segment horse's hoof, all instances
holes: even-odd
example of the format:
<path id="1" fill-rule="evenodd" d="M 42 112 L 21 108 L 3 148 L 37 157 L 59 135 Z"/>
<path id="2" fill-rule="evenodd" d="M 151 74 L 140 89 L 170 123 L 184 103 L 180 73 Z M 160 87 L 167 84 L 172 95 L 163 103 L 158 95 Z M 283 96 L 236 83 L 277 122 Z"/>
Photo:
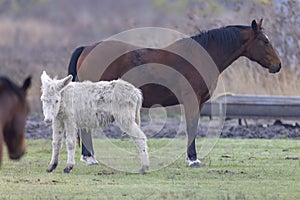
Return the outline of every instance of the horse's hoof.
<path id="1" fill-rule="evenodd" d="M 64 169 L 64 173 L 70 173 L 73 168 L 74 167 L 67 167 Z"/>
<path id="2" fill-rule="evenodd" d="M 189 163 L 189 167 L 194 168 L 201 168 L 202 167 L 202 163 L 200 162 L 194 162 L 190 164 Z"/>
<path id="3" fill-rule="evenodd" d="M 193 161 L 188 159 L 187 160 L 188 166 L 192 168 L 201 168 L 202 166 L 202 162 L 201 164 L 200 160 L 197 159 Z"/>

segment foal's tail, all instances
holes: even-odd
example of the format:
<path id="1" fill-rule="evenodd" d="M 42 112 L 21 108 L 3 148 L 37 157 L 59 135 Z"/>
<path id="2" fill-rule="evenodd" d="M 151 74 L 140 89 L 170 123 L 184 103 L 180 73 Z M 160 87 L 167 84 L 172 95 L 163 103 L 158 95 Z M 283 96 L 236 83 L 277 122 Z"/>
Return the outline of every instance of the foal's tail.
<path id="1" fill-rule="evenodd" d="M 72 81 L 75 81 L 77 76 L 77 69 L 76 71 L 78 59 L 80 56 L 84 48 L 85 47 L 78 47 L 78 49 L 77 47 L 73 53 L 72 53 L 68 68 L 68 75 L 70 75 L 70 73 L 73 77 Z"/>
<path id="2" fill-rule="evenodd" d="M 141 122 L 141 118 L 140 115 L 143 99 L 142 93 L 139 89 L 135 89 L 138 90 L 137 95 L 138 98 L 136 107 L 136 118 L 135 120 L 138 126 L 140 127 Z"/>

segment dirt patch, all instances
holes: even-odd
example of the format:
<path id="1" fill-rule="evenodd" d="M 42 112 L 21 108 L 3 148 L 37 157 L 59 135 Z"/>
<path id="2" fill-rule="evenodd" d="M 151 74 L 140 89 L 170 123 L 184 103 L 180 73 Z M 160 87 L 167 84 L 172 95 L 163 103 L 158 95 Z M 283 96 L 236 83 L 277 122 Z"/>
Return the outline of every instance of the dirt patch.
<path id="1" fill-rule="evenodd" d="M 224 174 L 233 175 L 237 173 L 232 171 L 226 170 L 209 170 L 208 173 L 214 173 L 212 174 L 216 173 L 214 174 L 221 174 L 219 175 Z M 243 173 L 245 172 L 240 172 Z"/>
<path id="2" fill-rule="evenodd" d="M 232 120 L 226 120 L 223 127 L 220 137 L 223 138 L 251 138 L 274 139 L 300 139 L 300 126 L 290 121 L 283 123 L 281 121 L 269 120 L 249 120 L 248 126 L 238 124 L 237 119 Z M 156 119 L 151 121 L 143 119 L 141 125 L 148 138 L 166 138 L 185 137 L 184 131 L 180 129 L 180 120 L 175 118 L 169 118 L 165 121 Z M 25 132 L 26 139 L 50 139 L 52 136 L 52 130 L 51 126 L 47 126 L 44 124 L 42 116 L 30 116 L 27 121 L 26 126 L 26 134 Z M 112 124 L 100 131 L 94 134 L 93 137 L 102 138 L 100 137 L 117 138 L 127 138 L 128 136 L 121 131 L 116 125 Z M 197 137 L 207 137 L 208 129 L 213 129 L 218 126 L 218 121 L 202 120 L 197 132 Z"/>
<path id="3" fill-rule="evenodd" d="M 229 124 L 225 124 L 221 137 L 228 138 L 245 138 L 272 139 L 300 139 L 300 126 L 292 121 L 287 121 L 289 122 L 283 123 L 278 120 L 260 120 L 254 121 L 253 119 L 250 125 L 246 126 L 242 125 L 238 125 L 238 122 L 235 126 L 231 123 L 227 122 Z"/>

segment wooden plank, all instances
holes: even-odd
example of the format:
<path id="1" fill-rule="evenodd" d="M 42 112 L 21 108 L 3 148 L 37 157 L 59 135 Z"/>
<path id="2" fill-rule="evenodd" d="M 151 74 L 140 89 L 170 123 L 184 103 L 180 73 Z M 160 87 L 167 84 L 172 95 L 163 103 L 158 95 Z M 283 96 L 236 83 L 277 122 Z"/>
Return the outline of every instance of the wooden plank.
<path id="1" fill-rule="evenodd" d="M 271 96 L 261 96 L 239 95 L 228 96 L 222 97 L 214 101 L 210 101 L 204 104 L 203 108 L 201 112 L 201 116 L 220 116 L 220 113 L 225 113 L 226 117 L 237 118 L 290 118 L 292 119 L 296 118 L 300 119 L 300 97 Z"/>

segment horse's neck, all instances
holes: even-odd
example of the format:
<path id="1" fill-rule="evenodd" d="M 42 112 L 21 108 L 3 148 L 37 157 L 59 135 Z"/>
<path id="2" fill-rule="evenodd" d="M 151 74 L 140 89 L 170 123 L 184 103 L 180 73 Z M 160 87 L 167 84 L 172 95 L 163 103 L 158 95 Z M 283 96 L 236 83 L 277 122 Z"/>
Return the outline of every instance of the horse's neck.
<path id="1" fill-rule="evenodd" d="M 221 61 L 218 63 L 216 63 L 217 66 L 221 74 L 225 69 L 226 69 L 235 61 L 241 56 L 243 51 L 242 47 L 237 49 L 236 49 L 232 52 L 234 53 L 223 52 L 223 56 Z"/>
<path id="2" fill-rule="evenodd" d="M 219 33 L 213 32 L 212 30 L 211 35 L 217 34 L 213 37 L 209 36 L 205 33 L 203 33 L 203 38 L 205 39 L 201 39 L 201 34 L 200 37 L 194 37 L 194 38 L 197 42 L 201 44 L 211 57 L 217 66 L 219 70 L 220 74 L 222 72 L 236 60 L 241 56 L 244 50 L 246 44 L 245 44 L 241 41 L 241 37 L 239 37 L 239 34 L 235 34 L 238 32 L 233 32 L 232 34 L 230 30 L 225 31 L 225 30 L 221 30 L 221 34 L 223 31 L 226 36 L 218 40 L 224 40 L 224 42 L 217 41 L 216 37 L 221 37 Z M 228 36 L 231 40 L 226 40 L 227 38 Z"/>
<path id="3" fill-rule="evenodd" d="M 245 56 L 244 53 L 246 49 L 250 44 L 252 41 L 252 40 L 251 36 L 245 36 L 244 34 L 243 39 L 243 41 L 240 46 L 234 49 L 232 49 L 232 53 L 224 52 L 223 53 L 223 62 L 218 65 L 217 65 L 220 71 L 220 73 L 222 72 L 241 56 Z"/>
<path id="4" fill-rule="evenodd" d="M 16 112 L 16 108 L 20 105 L 17 104 L 19 104 L 18 100 L 19 101 L 18 97 L 14 94 L 11 94 L 6 92 L 2 94 L 1 93 L 0 100 L 0 106 L 1 104 L 0 113 L 0 119 L 10 118 L 11 115 Z"/>

